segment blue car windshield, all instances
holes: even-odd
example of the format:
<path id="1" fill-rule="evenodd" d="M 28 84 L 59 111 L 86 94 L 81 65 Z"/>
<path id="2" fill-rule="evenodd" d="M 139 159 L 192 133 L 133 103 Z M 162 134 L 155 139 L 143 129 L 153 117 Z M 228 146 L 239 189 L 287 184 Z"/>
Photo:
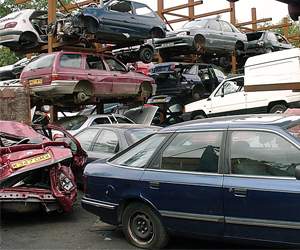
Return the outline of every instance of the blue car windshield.
<path id="1" fill-rule="evenodd" d="M 207 22 L 207 20 L 194 20 L 196 21 L 191 21 L 187 23 L 185 25 L 184 24 L 182 28 L 204 28 L 206 26 Z"/>
<path id="2" fill-rule="evenodd" d="M 156 134 L 138 144 L 134 147 L 128 151 L 116 158 L 111 161 L 110 163 L 118 165 L 139 168 L 145 167 L 159 146 L 167 136 L 166 134 Z"/>

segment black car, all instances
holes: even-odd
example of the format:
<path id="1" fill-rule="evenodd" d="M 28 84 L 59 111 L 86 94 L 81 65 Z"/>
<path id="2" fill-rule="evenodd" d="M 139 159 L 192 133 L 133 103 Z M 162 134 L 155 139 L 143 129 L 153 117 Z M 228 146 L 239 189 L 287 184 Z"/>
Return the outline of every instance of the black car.
<path id="1" fill-rule="evenodd" d="M 147 64 L 152 62 L 154 57 L 155 51 L 155 49 L 152 43 L 152 39 L 149 39 L 147 42 L 141 45 L 137 45 L 123 48 L 116 49 L 111 52 L 115 56 L 125 64 L 130 63 L 134 63 L 138 61 L 142 61 L 142 62 Z"/>
<path id="2" fill-rule="evenodd" d="M 285 37 L 278 33 L 270 31 L 262 31 L 258 32 L 246 33 L 248 41 L 247 54 L 251 56 L 260 54 L 269 53 L 274 51 L 278 51 L 286 49 L 290 49 L 293 48 L 293 45 L 289 43 L 287 39 Z"/>
<path id="3" fill-rule="evenodd" d="M 235 50 L 241 52 L 245 51 L 247 46 L 247 39 L 246 35 L 240 32 L 236 27 L 229 23 L 218 18 L 211 18 L 207 19 L 203 19 L 191 21 L 187 23 L 180 29 L 175 32 L 169 32 L 166 38 L 159 39 L 155 42 L 155 46 L 159 51 L 161 57 L 165 60 L 175 55 L 195 54 L 224 55 L 229 55 Z"/>
<path id="4" fill-rule="evenodd" d="M 80 143 L 82 147 L 88 154 L 88 163 L 98 159 L 106 159 L 110 158 L 117 153 L 127 148 L 131 145 L 147 136 L 156 132 L 161 128 L 153 126 L 147 126 L 139 124 L 110 124 L 108 125 L 98 125 L 87 128 L 81 131 L 74 136 Z"/>
<path id="5" fill-rule="evenodd" d="M 182 102 L 185 103 L 189 102 L 191 100 L 198 100 L 206 97 L 219 85 L 219 81 L 217 76 L 212 65 L 199 63 L 195 64 L 174 63 L 164 63 L 155 65 L 152 69 L 150 75 L 156 80 L 157 88 L 156 95 L 174 95 L 182 97 Z"/>
<path id="6" fill-rule="evenodd" d="M 109 0 L 111 1 L 106 1 L 102 8 L 100 5 L 94 4 L 86 8 L 82 9 L 77 18 L 73 18 L 73 27 L 76 31 L 76 26 L 80 28 L 84 28 L 85 33 L 90 34 L 94 34 L 97 41 L 101 42 L 126 45 L 126 44 L 143 43 L 145 39 L 156 38 L 161 38 L 165 37 L 166 31 L 166 26 L 162 19 L 150 8 L 144 4 L 132 1 L 124 0 Z"/>

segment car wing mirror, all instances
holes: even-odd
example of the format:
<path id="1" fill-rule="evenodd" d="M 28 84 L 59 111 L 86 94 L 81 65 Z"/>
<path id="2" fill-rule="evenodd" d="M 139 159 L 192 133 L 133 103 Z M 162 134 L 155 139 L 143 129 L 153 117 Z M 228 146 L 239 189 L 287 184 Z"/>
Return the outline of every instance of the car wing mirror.
<path id="1" fill-rule="evenodd" d="M 300 180 L 300 165 L 297 165 L 295 169 L 295 176 L 297 180 Z"/>
<path id="2" fill-rule="evenodd" d="M 208 96 L 207 101 L 211 101 L 211 97 L 209 97 Z"/>
<path id="3" fill-rule="evenodd" d="M 120 143 L 118 143 L 115 148 L 114 153 L 118 153 L 120 149 Z"/>

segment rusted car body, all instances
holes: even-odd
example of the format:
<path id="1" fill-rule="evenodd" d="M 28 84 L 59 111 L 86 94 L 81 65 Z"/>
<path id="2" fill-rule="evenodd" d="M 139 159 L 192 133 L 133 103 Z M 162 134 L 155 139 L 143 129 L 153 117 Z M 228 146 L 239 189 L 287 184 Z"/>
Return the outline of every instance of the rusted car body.
<path id="1" fill-rule="evenodd" d="M 42 131 L 49 135 L 54 128 L 57 132 L 57 127 L 49 125 L 48 127 L 35 127 L 37 130 L 21 123 L 6 121 L 0 121 L 0 204 L 3 209 L 15 211 L 30 211 L 42 208 L 47 212 L 53 211 L 70 212 L 76 199 L 77 193 L 76 181 L 72 169 L 81 168 L 84 164 L 87 156 L 80 146 L 76 139 L 72 140 L 73 145 L 67 141 L 71 139 L 64 137 L 64 140 L 58 141 L 53 141 L 48 137 L 37 132 Z"/>

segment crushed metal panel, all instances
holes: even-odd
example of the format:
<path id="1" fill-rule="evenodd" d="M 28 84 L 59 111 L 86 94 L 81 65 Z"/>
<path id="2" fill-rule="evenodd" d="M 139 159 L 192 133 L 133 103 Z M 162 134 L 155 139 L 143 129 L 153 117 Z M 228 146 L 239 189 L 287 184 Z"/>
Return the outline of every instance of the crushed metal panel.
<path id="1" fill-rule="evenodd" d="M 0 82 L 0 120 L 12 120 L 26 123 L 30 123 L 30 97 L 29 90 L 20 84 L 19 81 L 11 80 L 12 81 Z"/>

